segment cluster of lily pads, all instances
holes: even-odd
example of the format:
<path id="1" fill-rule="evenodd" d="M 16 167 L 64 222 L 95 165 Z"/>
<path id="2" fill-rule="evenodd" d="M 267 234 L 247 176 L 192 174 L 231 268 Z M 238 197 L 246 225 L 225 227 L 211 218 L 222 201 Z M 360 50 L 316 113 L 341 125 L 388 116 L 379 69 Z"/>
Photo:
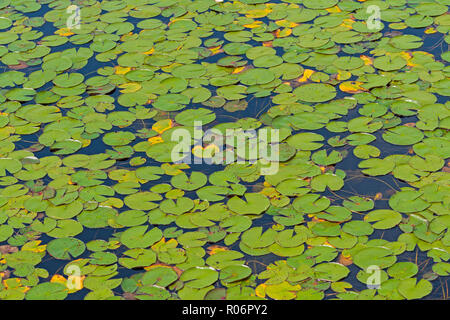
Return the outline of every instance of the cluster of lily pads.
<path id="1" fill-rule="evenodd" d="M 429 296 L 444 298 L 450 267 L 450 200 L 449 185 L 450 69 L 448 0 L 388 0 L 384 1 L 328 0 L 248 0 L 216 2 L 212 0 L 0 0 L 0 299 L 372 299 L 417 299 Z M 171 153 L 178 143 L 171 140 L 172 132 L 181 128 L 194 131 L 194 121 L 202 121 L 203 128 L 251 130 L 264 128 L 279 129 L 279 171 L 273 175 L 261 175 L 262 161 L 200 166 L 172 162 Z M 377 6 L 381 12 L 379 29 L 367 28 L 368 6 Z M 69 5 L 80 6 L 80 26 L 67 28 Z M 205 156 L 210 145 L 206 142 L 193 156 Z M 379 282 L 373 282 L 373 267 L 378 268 Z M 236 159 L 249 159 L 237 150 Z M 78 286 L 67 286 L 74 279 Z"/>

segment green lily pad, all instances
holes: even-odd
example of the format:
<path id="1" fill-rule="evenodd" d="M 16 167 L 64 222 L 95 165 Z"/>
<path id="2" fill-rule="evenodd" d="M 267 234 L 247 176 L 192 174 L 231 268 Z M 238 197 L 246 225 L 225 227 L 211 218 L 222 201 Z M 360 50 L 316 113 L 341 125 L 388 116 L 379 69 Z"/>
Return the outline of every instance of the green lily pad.
<path id="1" fill-rule="evenodd" d="M 37 285 L 29 290 L 26 295 L 26 300 L 64 300 L 67 296 L 67 289 L 65 285 L 60 283 L 45 282 Z"/>
<path id="2" fill-rule="evenodd" d="M 311 83 L 313 84 L 307 84 L 299 87 L 293 91 L 299 100 L 307 102 L 323 102 L 328 101 L 332 99 L 336 96 L 336 91 L 334 87 L 330 85 L 326 84 L 317 84 Z"/>
<path id="3" fill-rule="evenodd" d="M 388 142 L 395 145 L 411 145 L 419 142 L 423 139 L 424 135 L 421 131 L 416 128 L 412 127 L 400 126 L 401 127 L 396 127 L 388 130 L 387 132 L 383 134 L 383 139 Z"/>
<path id="4" fill-rule="evenodd" d="M 365 270 L 370 266 L 374 265 L 381 269 L 392 266 L 396 261 L 396 257 L 392 255 L 392 251 L 384 247 L 370 247 L 361 250 L 354 255 L 353 258 L 354 263 L 359 267 Z"/>
<path id="5" fill-rule="evenodd" d="M 219 277 L 219 273 L 215 270 L 209 267 L 194 267 L 187 270 L 181 275 L 180 280 L 184 282 L 186 286 L 191 288 L 198 289 L 204 288 L 212 284 L 217 281 Z"/>
<path id="6" fill-rule="evenodd" d="M 370 212 L 364 216 L 364 221 L 371 222 L 376 222 L 372 226 L 376 229 L 388 229 L 392 228 L 397 225 L 401 222 L 402 218 L 401 214 L 392 210 L 381 209 L 375 210 Z"/>
<path id="7" fill-rule="evenodd" d="M 432 284 L 428 281 L 423 279 L 418 282 L 416 279 L 406 279 L 401 281 L 398 287 L 398 291 L 407 299 L 410 300 L 415 299 L 419 299 L 427 295 L 431 292 L 433 288 Z"/>
<path id="8" fill-rule="evenodd" d="M 192 191 L 198 189 L 207 183 L 207 178 L 203 173 L 199 172 L 192 172 L 191 176 L 189 177 L 185 174 L 184 173 L 174 176 L 171 180 L 171 184 L 176 188 L 182 189 L 183 190 Z"/>
<path id="9" fill-rule="evenodd" d="M 245 201 L 242 199 L 236 196 L 232 198 L 227 202 L 227 206 L 232 210 L 237 213 L 242 214 L 260 214 L 269 207 L 270 203 L 268 199 L 264 195 L 256 193 L 245 193 Z"/>
<path id="10" fill-rule="evenodd" d="M 86 246 L 82 241 L 75 238 L 61 238 L 53 240 L 48 244 L 47 249 L 50 255 L 58 259 L 68 260 L 72 257 L 76 258 L 82 254 L 85 250 Z"/>
<path id="11" fill-rule="evenodd" d="M 123 232 L 120 238 L 120 240 L 123 244 L 129 248 L 145 248 L 151 246 L 162 238 L 162 234 L 161 230 L 157 228 L 153 228 L 147 232 L 148 226 L 137 226 L 128 229 Z"/>

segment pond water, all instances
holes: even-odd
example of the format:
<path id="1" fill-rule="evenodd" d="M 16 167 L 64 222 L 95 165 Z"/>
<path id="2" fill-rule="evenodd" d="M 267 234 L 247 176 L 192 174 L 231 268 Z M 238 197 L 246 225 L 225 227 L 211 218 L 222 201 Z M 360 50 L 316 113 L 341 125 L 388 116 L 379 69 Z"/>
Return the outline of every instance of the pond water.
<path id="1" fill-rule="evenodd" d="M 450 250 L 449 135 L 449 1 L 253 0 L 230 1 L 196 0 L 29 1 L 0 0 L 0 255 L 0 299 L 365 299 L 447 299 Z M 200 159 L 199 146 L 205 159 L 199 163 L 174 163 L 172 133 L 194 131 L 194 121 L 201 121 L 203 130 L 214 129 L 226 136 L 226 129 L 238 129 L 237 137 L 250 130 L 276 129 L 280 137 L 269 146 L 278 146 L 275 174 L 261 175 L 264 163 L 259 153 L 253 163 L 240 147 L 188 139 L 189 158 Z M 243 162 L 208 164 L 208 150 L 235 150 Z"/>

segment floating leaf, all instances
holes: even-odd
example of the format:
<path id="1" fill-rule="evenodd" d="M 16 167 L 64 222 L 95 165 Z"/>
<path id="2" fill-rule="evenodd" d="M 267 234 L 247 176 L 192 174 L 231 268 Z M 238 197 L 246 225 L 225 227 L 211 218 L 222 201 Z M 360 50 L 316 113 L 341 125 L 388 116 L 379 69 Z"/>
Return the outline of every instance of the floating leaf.
<path id="1" fill-rule="evenodd" d="M 397 212 L 392 210 L 381 209 L 379 210 L 375 210 L 370 212 L 364 216 L 364 221 L 371 222 L 376 222 L 372 226 L 376 229 L 389 229 L 399 224 L 402 219 L 402 215 Z"/>
<path id="2" fill-rule="evenodd" d="M 421 141 L 425 135 L 421 131 L 416 128 L 412 127 L 400 126 L 401 127 L 396 127 L 388 130 L 387 132 L 383 134 L 383 139 L 392 144 L 397 145 L 411 145 Z"/>

